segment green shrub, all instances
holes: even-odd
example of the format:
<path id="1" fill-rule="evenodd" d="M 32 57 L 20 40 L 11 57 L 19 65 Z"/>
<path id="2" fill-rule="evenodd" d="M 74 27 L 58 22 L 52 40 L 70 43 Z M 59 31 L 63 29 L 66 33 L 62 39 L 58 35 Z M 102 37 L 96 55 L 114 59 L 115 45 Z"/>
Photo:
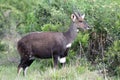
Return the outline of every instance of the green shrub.
<path id="1" fill-rule="evenodd" d="M 106 54 L 105 61 L 107 61 L 108 69 L 110 74 L 115 75 L 113 74 L 118 75 L 119 75 L 120 71 L 120 40 L 115 40 L 117 41 L 114 41 L 113 45 L 110 47 L 109 48 L 107 53 Z"/>
<path id="2" fill-rule="evenodd" d="M 41 27 L 42 31 L 58 31 L 59 30 L 59 26 L 50 24 L 46 24 Z"/>
<path id="3" fill-rule="evenodd" d="M 0 52 L 3 51 L 7 50 L 6 49 L 6 44 L 1 42 L 0 40 Z"/>

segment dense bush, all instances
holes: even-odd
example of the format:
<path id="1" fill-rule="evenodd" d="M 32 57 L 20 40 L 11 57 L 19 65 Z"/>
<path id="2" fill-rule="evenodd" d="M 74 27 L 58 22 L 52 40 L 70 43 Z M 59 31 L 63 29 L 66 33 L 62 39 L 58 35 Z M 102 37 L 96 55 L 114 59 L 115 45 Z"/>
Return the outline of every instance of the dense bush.
<path id="1" fill-rule="evenodd" d="M 120 39 L 119 37 L 120 35 L 120 26 L 119 28 L 120 22 L 119 16 L 120 14 L 120 8 L 119 4 L 118 4 L 115 2 L 113 0 L 112 4 L 111 1 L 105 1 L 104 3 L 101 1 L 96 0 L 96 1 L 93 2 L 89 1 L 88 0 L 89 6 L 89 8 L 88 6 L 85 12 L 89 15 L 88 21 L 91 22 L 91 23 L 93 27 L 92 29 L 93 29 L 90 35 L 89 44 L 89 49 L 87 50 L 90 50 L 88 54 L 89 61 L 90 59 L 92 62 L 97 60 L 101 62 L 102 60 L 102 62 L 106 62 L 105 60 L 109 61 L 107 63 L 109 69 L 108 70 L 112 73 L 114 73 L 115 71 L 116 74 L 119 73 L 119 66 L 118 68 L 119 64 L 119 60 L 116 59 L 119 59 L 119 48 L 120 44 L 118 40 Z M 111 48 L 108 47 L 110 47 L 113 42 L 113 44 Z M 112 57 L 110 56 L 113 55 Z M 107 53 L 107 57 L 106 55 Z M 113 63 L 110 63 L 111 62 Z"/>
<path id="2" fill-rule="evenodd" d="M 117 41 L 114 41 L 113 45 L 110 47 L 109 48 L 107 52 L 106 53 L 106 58 L 105 59 L 107 60 L 105 60 L 108 66 L 109 73 L 112 75 L 116 74 L 120 74 L 120 40 L 115 40 Z M 111 74 L 111 72 L 112 72 L 112 73 Z"/>
<path id="3" fill-rule="evenodd" d="M 3 51 L 7 50 L 6 49 L 6 47 L 5 43 L 0 42 L 0 52 Z"/>

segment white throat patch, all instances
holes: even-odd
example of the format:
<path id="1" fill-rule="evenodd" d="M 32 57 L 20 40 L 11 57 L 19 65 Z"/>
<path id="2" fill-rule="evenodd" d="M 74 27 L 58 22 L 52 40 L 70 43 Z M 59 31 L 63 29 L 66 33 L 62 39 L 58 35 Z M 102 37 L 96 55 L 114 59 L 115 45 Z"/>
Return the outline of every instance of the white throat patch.
<path id="1" fill-rule="evenodd" d="M 70 48 L 72 44 L 73 43 L 70 43 L 66 45 L 66 48 Z"/>
<path id="2" fill-rule="evenodd" d="M 77 32 L 79 32 L 79 29 L 77 29 Z"/>
<path id="3" fill-rule="evenodd" d="M 59 57 L 58 56 L 58 61 L 61 63 L 65 63 L 66 61 L 66 57 L 61 58 Z"/>

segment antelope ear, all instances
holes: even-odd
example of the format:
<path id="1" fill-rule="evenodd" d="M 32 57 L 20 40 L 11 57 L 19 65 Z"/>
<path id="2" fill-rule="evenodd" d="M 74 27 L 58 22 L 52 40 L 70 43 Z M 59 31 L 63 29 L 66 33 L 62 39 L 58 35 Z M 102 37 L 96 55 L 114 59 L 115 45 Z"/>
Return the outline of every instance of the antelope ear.
<path id="1" fill-rule="evenodd" d="M 73 13 L 71 16 L 72 21 L 75 22 L 76 18 L 76 17 Z"/>
<path id="2" fill-rule="evenodd" d="M 81 16 L 83 20 L 85 18 L 85 14 L 84 14 Z"/>

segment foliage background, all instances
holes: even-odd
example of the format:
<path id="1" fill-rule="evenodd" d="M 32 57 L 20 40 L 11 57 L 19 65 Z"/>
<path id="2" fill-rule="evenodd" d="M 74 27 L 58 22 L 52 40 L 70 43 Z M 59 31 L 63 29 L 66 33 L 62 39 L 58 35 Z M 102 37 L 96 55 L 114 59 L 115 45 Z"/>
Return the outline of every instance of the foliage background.
<path id="1" fill-rule="evenodd" d="M 90 26 L 91 26 L 91 30 L 86 32 L 82 32 L 82 31 L 78 33 L 78 36 L 74 42 L 67 58 L 67 65 L 71 68 L 70 69 L 74 70 L 82 71 L 81 68 L 86 71 L 86 67 L 88 71 L 90 71 L 103 70 L 104 74 L 103 75 L 108 78 L 108 75 L 111 76 L 117 77 L 116 80 L 118 79 L 120 72 L 120 4 L 119 0 L 34 0 L 4 0 L 0 0 L 0 68 L 0 74 L 5 74 L 1 71 L 3 70 L 5 66 L 6 73 L 9 73 L 6 68 L 11 65 L 10 69 L 14 69 L 19 62 L 19 56 L 17 51 L 16 48 L 17 41 L 23 36 L 29 33 L 29 32 L 40 31 L 53 31 L 62 32 L 66 31 L 69 27 L 70 23 L 71 23 L 70 16 L 74 11 L 80 11 L 83 15 L 85 12 L 86 16 L 85 19 Z M 44 74 L 47 69 L 43 67 L 46 65 L 48 67 L 52 66 L 52 61 L 50 60 L 36 60 L 36 61 L 32 67 L 33 68 L 37 66 L 38 67 L 43 70 Z M 55 79 L 56 78 L 61 79 L 61 76 L 57 76 L 63 72 L 59 71 L 54 74 L 53 75 L 51 79 Z M 74 74 L 74 78 L 80 79 L 79 78 L 79 72 L 77 73 L 74 72 L 70 74 L 72 75 Z M 65 77 L 65 79 L 72 80 L 74 80 L 70 77 Z M 0 76 L 1 80 L 5 76 Z M 69 66 L 73 64 L 77 66 Z M 69 69 L 67 66 L 65 70 Z M 100 37 L 101 34 L 104 37 Z M 93 45 L 91 46 L 90 44 L 94 44 L 94 47 Z M 93 52 L 89 52 L 93 50 L 95 51 Z M 97 80 L 102 80 L 101 78 Z M 47 70 L 51 70 L 51 68 L 49 69 Z M 38 76 L 41 76 L 41 72 L 40 75 Z M 34 73 L 37 74 L 37 72 Z M 98 42 L 101 41 L 103 42 Z"/>

